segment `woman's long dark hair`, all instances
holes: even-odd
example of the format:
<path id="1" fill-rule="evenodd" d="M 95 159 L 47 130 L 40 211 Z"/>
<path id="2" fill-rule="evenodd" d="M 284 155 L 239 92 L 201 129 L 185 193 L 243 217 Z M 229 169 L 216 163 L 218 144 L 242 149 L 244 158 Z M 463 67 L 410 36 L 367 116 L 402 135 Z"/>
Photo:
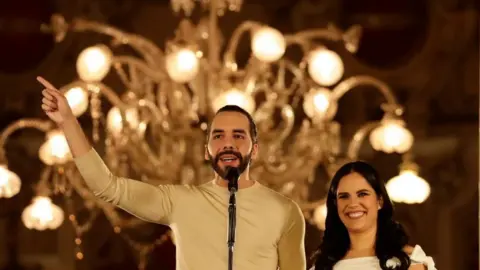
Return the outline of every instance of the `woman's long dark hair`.
<path id="1" fill-rule="evenodd" d="M 382 198 L 383 202 L 382 208 L 378 211 L 377 230 L 375 245 L 375 253 L 379 260 L 381 268 L 384 270 L 392 269 L 399 270 L 407 270 L 410 265 L 410 261 L 409 256 L 402 250 L 408 243 L 408 237 L 405 231 L 401 225 L 393 219 L 393 205 L 386 190 L 384 182 L 380 179 L 375 169 L 370 165 L 364 162 L 357 161 L 355 162 L 347 163 L 338 170 L 332 179 L 327 197 L 327 214 L 323 239 L 315 255 L 315 270 L 331 270 L 335 264 L 345 256 L 350 247 L 350 241 L 348 231 L 339 216 L 336 205 L 336 195 L 339 183 L 342 178 L 347 175 L 354 172 L 363 176 L 376 193 L 378 198 Z M 386 264 L 387 260 L 395 257 L 400 261 L 401 265 L 394 268 L 387 268 Z"/>

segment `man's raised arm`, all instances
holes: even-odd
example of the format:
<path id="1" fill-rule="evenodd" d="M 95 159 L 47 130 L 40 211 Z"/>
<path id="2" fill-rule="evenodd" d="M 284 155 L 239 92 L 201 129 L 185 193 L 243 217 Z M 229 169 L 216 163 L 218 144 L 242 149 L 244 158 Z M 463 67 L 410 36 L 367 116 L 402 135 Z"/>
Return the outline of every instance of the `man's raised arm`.
<path id="1" fill-rule="evenodd" d="M 55 122 L 63 132 L 65 136 L 76 165 L 90 190 L 97 196 L 104 200 L 112 203 L 130 213 L 144 220 L 164 224 L 169 224 L 176 196 L 175 192 L 177 188 L 172 185 L 158 187 L 139 181 L 114 176 L 97 153 L 90 144 L 77 119 L 74 115 L 64 95 L 55 87 L 49 82 L 41 77 L 36 78 L 45 88 L 42 92 L 43 96 L 42 103 L 42 108 L 50 119 Z"/>

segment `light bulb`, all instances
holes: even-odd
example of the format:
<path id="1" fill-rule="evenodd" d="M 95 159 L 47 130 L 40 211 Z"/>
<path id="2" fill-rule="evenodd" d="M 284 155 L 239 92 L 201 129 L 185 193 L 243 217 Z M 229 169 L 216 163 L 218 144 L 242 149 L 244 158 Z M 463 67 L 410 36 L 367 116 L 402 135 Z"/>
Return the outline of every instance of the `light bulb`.
<path id="1" fill-rule="evenodd" d="M 70 89 L 65 93 L 65 96 L 69 105 L 72 110 L 73 114 L 77 117 L 83 114 L 87 109 L 89 104 L 88 99 L 88 94 L 83 88 L 79 87 L 75 87 Z"/>
<path id="2" fill-rule="evenodd" d="M 308 60 L 308 72 L 311 78 L 317 83 L 324 86 L 330 86 L 338 82 L 342 78 L 344 71 L 343 61 L 337 53 L 333 51 L 322 48 L 318 48 L 309 53 Z"/>
<path id="3" fill-rule="evenodd" d="M 47 229 L 56 229 L 63 223 L 64 217 L 64 213 L 62 209 L 53 203 L 49 197 L 38 196 L 33 199 L 31 204 L 25 208 L 23 212 L 21 217 L 24 224 L 28 229 L 33 229 L 41 231 Z"/>
<path id="4" fill-rule="evenodd" d="M 0 165 L 0 198 L 10 198 L 14 196 L 20 192 L 21 186 L 21 181 L 18 175 L 11 171 L 4 165 Z"/>
<path id="5" fill-rule="evenodd" d="M 79 55 L 76 64 L 77 72 L 81 80 L 88 82 L 98 82 L 104 79 L 104 78 L 108 73 L 111 67 L 112 60 L 113 56 L 111 50 L 107 46 L 103 45 L 97 45 L 84 49 Z"/>
<path id="6" fill-rule="evenodd" d="M 373 148 L 378 151 L 382 151 L 386 153 L 405 153 L 411 148 L 413 144 L 414 138 L 412 134 L 409 130 L 404 127 L 405 123 L 401 120 L 387 119 L 389 120 L 383 120 L 381 125 L 372 131 L 370 135 L 370 142 Z"/>
<path id="7" fill-rule="evenodd" d="M 244 92 L 234 88 L 224 92 L 217 96 L 214 100 L 212 106 L 215 112 L 224 106 L 229 105 L 236 105 L 242 108 L 248 112 L 248 113 L 253 114 L 255 107 L 255 102 L 252 96 L 249 95 Z"/>
<path id="8" fill-rule="evenodd" d="M 394 177 L 386 183 L 386 188 L 388 193 L 392 200 L 396 202 L 411 204 L 418 203 L 422 203 L 429 197 L 431 190 L 430 185 L 423 178 L 419 177 L 417 172 L 413 170 L 406 169 L 401 171 L 400 174 Z"/>
<path id="9" fill-rule="evenodd" d="M 195 52 L 189 49 L 184 48 L 177 51 L 168 54 L 166 58 L 166 69 L 169 76 L 172 80 L 178 83 L 185 83 L 191 81 L 197 74 L 199 70 L 199 60 Z"/>
<path id="10" fill-rule="evenodd" d="M 281 32 L 276 29 L 269 27 L 262 27 L 254 32 L 251 41 L 251 48 L 253 53 L 256 58 L 264 62 L 273 62 L 278 60 L 282 57 L 285 52 L 286 48 L 286 42 L 284 37 Z"/>
<path id="11" fill-rule="evenodd" d="M 59 130 L 52 130 L 46 134 L 47 140 L 43 143 L 39 150 L 39 156 L 41 161 L 48 165 L 60 164 L 64 164 L 72 159 L 72 156 L 70 151 L 69 146 L 64 134 Z"/>
<path id="12" fill-rule="evenodd" d="M 115 136 L 119 136 L 123 129 L 122 116 L 118 107 L 112 107 L 107 115 L 107 129 Z M 128 108 L 125 112 L 126 121 L 131 129 L 136 130 L 139 126 L 139 116 L 137 110 L 134 108 Z"/>
<path id="13" fill-rule="evenodd" d="M 304 110 L 307 116 L 311 118 L 323 119 L 328 120 L 332 119 L 336 113 L 338 107 L 337 102 L 331 99 L 331 90 L 324 88 L 314 88 L 309 91 L 305 97 L 303 105 Z M 329 111 L 329 106 L 331 108 Z"/>

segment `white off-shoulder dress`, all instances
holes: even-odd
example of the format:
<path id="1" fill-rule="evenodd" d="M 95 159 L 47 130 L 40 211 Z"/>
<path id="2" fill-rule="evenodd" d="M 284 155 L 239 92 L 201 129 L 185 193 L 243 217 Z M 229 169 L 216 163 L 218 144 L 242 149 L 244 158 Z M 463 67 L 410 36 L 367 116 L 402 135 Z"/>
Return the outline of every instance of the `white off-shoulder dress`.
<path id="1" fill-rule="evenodd" d="M 334 265 L 333 270 L 381 270 L 378 258 L 375 256 L 370 256 L 368 257 L 363 257 L 355 258 L 340 260 Z M 435 268 L 435 264 L 432 257 L 426 255 L 422 248 L 418 245 L 416 245 L 413 250 L 412 254 L 410 255 L 411 265 L 419 264 L 423 264 L 427 270 L 438 270 Z M 387 266 L 395 267 L 400 262 L 396 259 L 391 259 L 387 261 Z M 315 270 L 315 267 L 313 267 L 309 270 Z"/>

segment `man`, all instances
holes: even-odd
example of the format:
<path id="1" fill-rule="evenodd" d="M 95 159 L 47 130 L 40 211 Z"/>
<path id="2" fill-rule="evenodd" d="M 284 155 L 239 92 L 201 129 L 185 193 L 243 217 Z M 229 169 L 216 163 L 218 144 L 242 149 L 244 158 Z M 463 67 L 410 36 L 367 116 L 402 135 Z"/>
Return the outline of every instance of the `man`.
<path id="1" fill-rule="evenodd" d="M 201 186 L 183 185 L 166 185 L 154 186 L 140 181 L 114 176 L 94 149 L 92 148 L 63 95 L 45 79 L 38 77 L 38 81 L 46 87 L 43 91 L 42 108 L 46 113 L 64 132 L 77 167 L 87 185 L 95 195 L 109 202 L 143 220 L 170 226 L 175 236 L 177 251 L 177 270 L 226 270 L 228 265 L 227 231 L 228 225 L 228 202 L 229 198 L 228 181 L 223 179 L 227 166 L 238 168 L 241 173 L 238 181 L 236 234 L 233 264 L 234 270 L 306 270 L 306 263 L 304 245 L 305 223 L 298 205 L 284 196 L 262 185 L 249 177 L 249 162 L 256 157 L 258 150 L 256 126 L 251 116 L 241 108 L 234 106 L 227 106 L 218 111 L 209 128 L 205 150 L 205 159 L 210 161 L 215 173 L 215 179 Z"/>

